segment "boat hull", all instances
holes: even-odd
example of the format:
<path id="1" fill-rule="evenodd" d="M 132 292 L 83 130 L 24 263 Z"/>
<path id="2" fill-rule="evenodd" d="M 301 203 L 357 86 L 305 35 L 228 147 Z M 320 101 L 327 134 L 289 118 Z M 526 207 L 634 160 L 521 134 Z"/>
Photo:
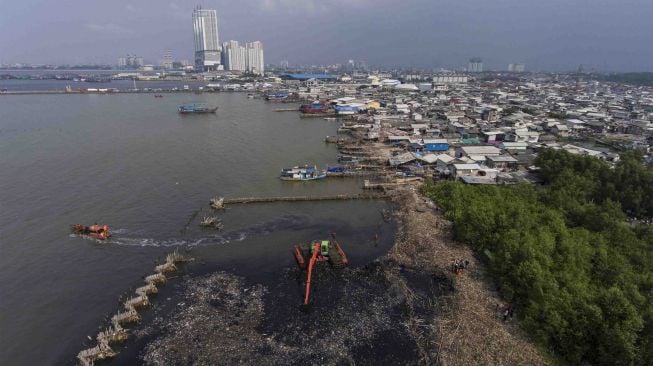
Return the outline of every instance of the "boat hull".
<path id="1" fill-rule="evenodd" d="M 302 177 L 298 178 L 292 177 L 287 177 L 283 176 L 279 178 L 282 180 L 289 181 L 306 181 L 322 179 L 326 177 L 327 176 L 325 172 L 324 174 L 320 174 L 315 176 L 309 177 Z"/>
<path id="2" fill-rule="evenodd" d="M 180 108 L 179 113 L 182 114 L 207 114 L 216 113 L 217 109 L 218 108 L 210 108 L 212 109 L 204 110 L 192 110 L 194 111 L 188 110 L 181 110 Z"/>

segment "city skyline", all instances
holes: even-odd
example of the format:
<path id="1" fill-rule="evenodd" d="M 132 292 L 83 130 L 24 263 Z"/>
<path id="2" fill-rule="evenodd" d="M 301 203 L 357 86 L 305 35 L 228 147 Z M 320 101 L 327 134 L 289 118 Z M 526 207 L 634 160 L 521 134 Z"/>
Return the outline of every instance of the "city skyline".
<path id="1" fill-rule="evenodd" d="M 121 1 L 108 4 L 88 4 L 79 0 L 72 0 L 63 14 L 58 5 L 30 0 L 8 3 L 0 17 L 0 64 L 23 62 L 37 64 L 114 64 L 117 56 L 134 53 L 151 62 L 161 60 L 165 50 L 171 49 L 178 59 L 193 59 L 194 51 L 189 25 L 193 8 L 197 5 L 218 11 L 221 39 L 260 40 L 266 45 L 266 61 L 275 64 L 285 60 L 294 65 L 328 64 L 343 63 L 350 59 L 363 59 L 374 65 L 430 68 L 462 68 L 473 57 L 482 57 L 485 70 L 504 70 L 509 63 L 523 63 L 531 70 L 567 71 L 576 69 L 580 63 L 588 70 L 621 71 L 646 71 L 652 69 L 653 49 L 644 45 L 653 43 L 653 27 L 645 15 L 653 12 L 653 4 L 643 0 L 616 1 L 612 0 L 579 0 L 571 4 L 558 0 L 537 4 L 523 4 L 516 0 L 503 0 L 490 3 L 479 0 L 452 3 L 417 0 L 406 5 L 386 0 L 374 1 L 368 0 L 344 1 L 254 0 L 237 4 L 226 1 L 207 1 L 192 5 L 176 0 L 163 4 L 149 0 L 138 2 Z M 614 19 L 630 19 L 615 23 Z"/>

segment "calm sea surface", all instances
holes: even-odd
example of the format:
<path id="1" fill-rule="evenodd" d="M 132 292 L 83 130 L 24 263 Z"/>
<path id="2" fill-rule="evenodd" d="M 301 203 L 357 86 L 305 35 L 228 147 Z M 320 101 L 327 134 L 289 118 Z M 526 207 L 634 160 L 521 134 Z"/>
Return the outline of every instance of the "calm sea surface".
<path id="1" fill-rule="evenodd" d="M 305 163 L 334 164 L 338 155 L 334 146 L 323 143 L 324 137 L 336 133 L 337 123 L 320 119 L 301 120 L 297 113 L 277 113 L 273 109 L 287 107 L 249 98 L 239 93 L 214 94 L 167 94 L 161 99 L 148 94 L 0 96 L 0 365 L 37 365 L 72 364 L 87 335 L 94 337 L 99 327 L 107 324 L 105 318 L 120 309 L 119 298 L 142 284 L 142 277 L 153 272 L 154 264 L 175 248 L 189 251 L 198 260 L 186 271 L 226 270 L 259 282 L 273 281 L 280 268 L 292 266 L 291 245 L 325 237 L 334 230 L 354 265 L 360 265 L 383 254 L 392 242 L 393 228 L 383 223 L 379 210 L 388 207 L 380 201 L 281 203 L 234 206 L 220 214 L 226 226 L 223 232 L 200 230 L 198 219 L 211 213 L 207 201 L 214 196 L 322 195 L 359 192 L 361 182 L 354 179 L 329 179 L 312 182 L 285 182 L 277 179 L 280 168 Z M 70 223 L 91 224 L 104 222 L 112 227 L 115 236 L 105 244 L 69 235 Z M 220 107 L 216 115 L 180 116 L 176 111 L 177 105 L 190 101 L 204 101 Z M 382 236 L 380 245 L 370 239 L 376 232 Z"/>

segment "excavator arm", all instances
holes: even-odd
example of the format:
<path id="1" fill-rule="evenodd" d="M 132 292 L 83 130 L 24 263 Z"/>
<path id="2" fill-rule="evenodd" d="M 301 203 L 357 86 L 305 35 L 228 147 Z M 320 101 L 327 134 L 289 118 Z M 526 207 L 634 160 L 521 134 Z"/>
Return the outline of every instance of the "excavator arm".
<path id="1" fill-rule="evenodd" d="M 304 304 L 305 306 L 308 305 L 310 292 L 310 287 L 312 274 L 312 270 L 315 263 L 317 257 L 320 252 L 320 244 L 316 243 L 313 247 L 312 255 L 309 261 L 308 268 L 308 272 L 306 286 L 306 291 L 305 295 Z"/>

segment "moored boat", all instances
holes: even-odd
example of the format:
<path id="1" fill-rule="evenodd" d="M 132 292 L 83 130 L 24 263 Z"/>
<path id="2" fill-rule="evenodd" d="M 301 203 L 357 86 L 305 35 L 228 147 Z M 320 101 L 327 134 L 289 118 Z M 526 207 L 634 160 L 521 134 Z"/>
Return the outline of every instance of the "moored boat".
<path id="1" fill-rule="evenodd" d="M 185 114 L 194 113 L 215 113 L 219 107 L 210 107 L 205 103 L 189 103 L 182 105 L 178 108 L 179 113 Z"/>
<path id="2" fill-rule="evenodd" d="M 277 102 L 279 102 L 285 100 L 289 98 L 289 92 L 284 90 L 280 91 L 279 91 L 268 93 L 265 98 L 266 101 Z"/>
<path id="3" fill-rule="evenodd" d="M 358 113 L 360 109 L 360 105 L 358 104 L 338 104 L 340 105 L 335 105 L 334 108 L 337 114 L 342 115 L 350 115 Z"/>
<path id="4" fill-rule="evenodd" d="M 280 179 L 284 180 L 295 181 L 303 181 L 321 179 L 326 177 L 326 171 L 322 170 L 318 170 L 316 166 L 296 166 L 292 168 L 286 168 L 282 169 Z"/>
<path id="5" fill-rule="evenodd" d="M 328 105 L 323 104 L 319 102 L 314 102 L 310 104 L 302 104 L 300 107 L 300 111 L 305 114 L 317 114 L 324 113 L 328 112 L 329 108 Z"/>
<path id="6" fill-rule="evenodd" d="M 359 159 L 358 158 L 353 156 L 349 156 L 343 155 L 344 156 L 339 156 L 338 161 L 338 162 L 343 163 L 347 163 L 354 164 L 359 163 Z"/>

